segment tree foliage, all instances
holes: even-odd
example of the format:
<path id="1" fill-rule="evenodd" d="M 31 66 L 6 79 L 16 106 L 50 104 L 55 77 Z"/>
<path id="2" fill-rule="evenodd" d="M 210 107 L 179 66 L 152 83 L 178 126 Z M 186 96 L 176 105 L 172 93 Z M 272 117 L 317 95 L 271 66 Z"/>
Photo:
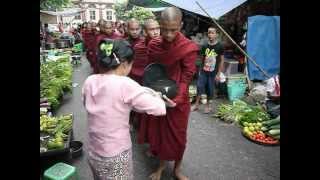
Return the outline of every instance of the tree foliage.
<path id="1" fill-rule="evenodd" d="M 149 18 L 153 18 L 156 16 L 151 12 L 153 11 L 147 10 L 148 9 L 142 7 L 134 6 L 131 10 L 127 11 L 126 11 L 125 15 L 124 15 L 126 19 L 136 18 L 134 19 L 136 19 L 142 24 L 144 21 L 145 20 Z"/>
<path id="2" fill-rule="evenodd" d="M 70 5 L 70 0 L 40 0 L 40 9 L 43 10 L 53 10 L 57 9 L 58 10 L 62 9 L 62 8 L 67 6 Z"/>
<path id="3" fill-rule="evenodd" d="M 123 20 L 125 21 L 129 19 L 133 18 L 137 19 L 140 23 L 143 23 L 145 19 L 152 18 L 156 17 L 155 16 L 152 12 L 153 11 L 148 10 L 145 8 L 137 6 L 132 6 L 134 7 L 130 10 L 128 10 L 126 5 L 125 4 L 117 3 L 114 5 L 115 13 L 116 11 L 116 16 L 118 20 Z"/>

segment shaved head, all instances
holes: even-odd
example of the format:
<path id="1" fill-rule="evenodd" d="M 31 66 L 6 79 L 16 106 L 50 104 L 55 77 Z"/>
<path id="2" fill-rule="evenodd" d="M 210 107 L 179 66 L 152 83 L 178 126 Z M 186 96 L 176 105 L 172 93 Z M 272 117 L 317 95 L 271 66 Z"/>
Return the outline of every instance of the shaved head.
<path id="1" fill-rule="evenodd" d="M 162 37 L 167 41 L 170 42 L 174 41 L 175 38 L 181 29 L 183 24 L 182 23 L 182 13 L 178 8 L 172 7 L 168 7 L 170 8 L 166 8 L 161 14 L 161 18 L 160 25 Z"/>
<path id="2" fill-rule="evenodd" d="M 133 18 L 129 20 L 127 25 L 127 29 L 129 37 L 133 38 L 131 39 L 135 39 L 139 38 L 141 30 L 140 24 L 138 20 Z"/>
<path id="3" fill-rule="evenodd" d="M 147 19 L 146 21 L 145 19 L 144 26 L 145 30 L 147 28 L 153 24 L 158 24 L 159 25 L 158 21 L 157 21 L 153 19 Z"/>
<path id="4" fill-rule="evenodd" d="M 181 22 L 182 20 L 182 13 L 179 8 L 173 7 L 169 7 L 165 9 L 161 14 L 161 20 L 166 21 L 177 21 Z"/>
<path id="5" fill-rule="evenodd" d="M 146 21 L 145 19 L 144 26 L 144 31 L 147 36 L 148 37 L 152 39 L 153 38 L 160 36 L 160 26 L 158 22 L 156 20 L 152 19 L 147 19 Z"/>
<path id="6" fill-rule="evenodd" d="M 140 25 L 138 20 L 134 18 L 131 18 L 128 22 L 128 27 L 133 26 L 138 24 L 139 25 Z"/>

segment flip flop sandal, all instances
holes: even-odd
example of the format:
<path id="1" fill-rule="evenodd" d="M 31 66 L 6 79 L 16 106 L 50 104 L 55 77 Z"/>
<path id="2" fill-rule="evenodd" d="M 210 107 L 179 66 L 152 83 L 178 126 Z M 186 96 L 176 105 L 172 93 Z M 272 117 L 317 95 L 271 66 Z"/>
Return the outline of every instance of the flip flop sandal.
<path id="1" fill-rule="evenodd" d="M 192 106 L 191 109 L 192 112 L 195 111 L 199 110 L 199 107 Z"/>
<path id="2" fill-rule="evenodd" d="M 204 112 L 205 114 L 209 114 L 211 112 L 210 108 L 205 108 Z"/>

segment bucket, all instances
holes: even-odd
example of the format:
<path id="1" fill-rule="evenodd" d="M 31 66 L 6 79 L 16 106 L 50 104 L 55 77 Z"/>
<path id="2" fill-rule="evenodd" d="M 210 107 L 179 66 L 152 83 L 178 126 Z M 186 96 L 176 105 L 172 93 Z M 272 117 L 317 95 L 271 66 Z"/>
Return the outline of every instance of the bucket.
<path id="1" fill-rule="evenodd" d="M 246 78 L 245 75 L 241 74 L 239 74 L 237 75 L 229 76 L 228 78 L 227 85 L 228 99 L 231 101 L 238 100 L 236 99 L 241 99 L 245 94 L 247 86 L 246 82 Z"/>

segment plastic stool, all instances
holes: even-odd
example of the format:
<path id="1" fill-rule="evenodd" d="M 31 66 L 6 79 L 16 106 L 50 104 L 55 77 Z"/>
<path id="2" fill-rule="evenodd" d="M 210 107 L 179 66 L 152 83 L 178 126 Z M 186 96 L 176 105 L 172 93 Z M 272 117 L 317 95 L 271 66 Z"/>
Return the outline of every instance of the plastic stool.
<path id="1" fill-rule="evenodd" d="M 74 180 L 78 179 L 77 177 L 76 168 L 67 164 L 61 162 L 54 165 L 45 171 L 44 176 L 44 180 Z"/>

